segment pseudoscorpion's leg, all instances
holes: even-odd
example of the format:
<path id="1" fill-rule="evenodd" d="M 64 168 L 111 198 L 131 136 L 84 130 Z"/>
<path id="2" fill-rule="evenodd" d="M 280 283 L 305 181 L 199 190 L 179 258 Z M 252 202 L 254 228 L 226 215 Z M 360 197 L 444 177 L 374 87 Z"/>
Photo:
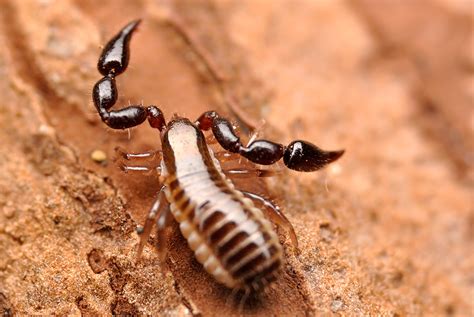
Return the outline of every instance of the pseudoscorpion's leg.
<path id="1" fill-rule="evenodd" d="M 161 159 L 161 155 L 162 151 L 160 150 L 152 150 L 139 153 L 130 153 L 128 152 L 124 149 L 120 147 L 116 147 L 114 150 L 118 156 L 126 160 L 141 159 L 153 160 L 153 159 L 157 158 Z"/>
<path id="2" fill-rule="evenodd" d="M 245 168 L 239 169 L 241 168 L 233 168 L 235 169 L 223 170 L 224 174 L 225 174 L 230 177 L 240 178 L 257 177 L 272 177 L 282 172 L 278 170 L 273 170 L 254 168 L 248 168 L 250 169 Z"/>
<path id="3" fill-rule="evenodd" d="M 227 151 L 223 150 L 223 151 L 214 152 L 214 157 L 220 161 L 221 162 L 225 162 L 234 161 L 242 159 L 243 158 L 239 155 L 235 153 L 231 153 Z"/>
<path id="4" fill-rule="evenodd" d="M 162 215 L 168 208 L 168 203 L 165 196 L 164 192 L 165 186 L 162 186 L 158 194 L 158 196 L 151 208 L 148 215 L 142 230 L 139 234 L 140 234 L 140 240 L 137 253 L 137 259 L 139 259 L 142 253 L 144 247 L 151 233 L 151 231 L 155 223 Z"/>
<path id="5" fill-rule="evenodd" d="M 123 148 L 118 147 L 114 149 L 118 155 L 119 159 L 118 165 L 120 169 L 126 173 L 131 172 L 141 172 L 147 174 L 157 173 L 159 175 L 161 172 L 161 166 L 160 168 L 162 158 L 161 154 L 161 150 L 157 150 L 140 153 L 128 153 Z M 149 162 L 145 162 L 146 165 L 136 165 L 132 166 L 125 163 L 123 160 L 127 162 L 133 160 L 140 160 L 155 161 L 156 158 L 158 158 L 158 162 L 154 162 L 154 164 L 149 164 Z"/>
<path id="6" fill-rule="evenodd" d="M 274 204 L 269 200 L 257 194 L 244 191 L 240 191 L 245 195 L 249 197 L 262 203 L 266 208 L 268 217 L 275 223 L 283 228 L 289 232 L 290 238 L 294 247 L 298 250 L 298 243 L 296 234 L 293 227 L 291 223 L 281 211 L 279 207 Z"/>
<path id="7" fill-rule="evenodd" d="M 164 264 L 166 259 L 168 249 L 167 248 L 168 242 L 167 244 L 166 228 L 170 225 L 173 218 L 172 215 L 169 204 L 168 204 L 167 208 L 162 212 L 157 221 L 157 238 L 158 236 L 157 246 L 159 258 L 161 263 Z"/>
<path id="8" fill-rule="evenodd" d="M 160 109 L 154 106 L 145 107 L 137 105 L 130 106 L 117 110 L 108 110 L 116 103 L 118 95 L 115 78 L 126 70 L 130 57 L 129 44 L 133 33 L 139 25 L 140 19 L 129 23 L 117 34 L 109 41 L 103 50 L 98 62 L 98 70 L 104 77 L 97 82 L 93 89 L 93 98 L 94 104 L 103 122 L 113 129 L 127 129 L 138 125 L 142 123 L 148 118 L 149 124 L 153 127 L 162 130 L 166 124 L 162 113 Z"/>
<path id="9" fill-rule="evenodd" d="M 132 172 L 136 172 L 143 173 L 146 175 L 152 174 L 153 173 L 157 173 L 159 176 L 161 173 L 161 167 L 159 166 L 147 167 L 149 166 L 133 166 L 127 165 L 122 162 L 121 162 L 117 164 L 121 170 L 126 173 Z"/>
<path id="10" fill-rule="evenodd" d="M 209 134 L 211 135 L 207 135 L 206 138 L 206 143 L 208 144 L 212 144 L 217 143 L 217 141 L 214 136 L 215 135 Z"/>
<path id="11" fill-rule="evenodd" d="M 273 164 L 282 158 L 287 167 L 294 170 L 308 172 L 315 171 L 336 160 L 342 156 L 345 151 L 325 151 L 308 142 L 299 140 L 292 142 L 287 146 L 266 140 L 254 140 L 248 146 L 244 146 L 234 131 L 232 124 L 227 120 L 221 117 L 214 111 L 209 111 L 202 114 L 195 123 L 203 131 L 211 129 L 218 143 L 226 150 L 230 152 L 239 154 L 251 161 L 258 164 L 265 165 Z"/>

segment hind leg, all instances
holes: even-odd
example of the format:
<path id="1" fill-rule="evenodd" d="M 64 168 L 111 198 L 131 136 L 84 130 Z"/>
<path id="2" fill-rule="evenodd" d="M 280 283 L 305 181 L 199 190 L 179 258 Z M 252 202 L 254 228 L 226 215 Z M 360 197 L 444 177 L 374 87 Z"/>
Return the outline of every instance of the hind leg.
<path id="1" fill-rule="evenodd" d="M 266 208 L 268 217 L 275 223 L 283 228 L 289 232 L 290 238 L 294 247 L 298 250 L 298 243 L 296 234 L 293 227 L 291 223 L 281 211 L 279 207 L 274 204 L 269 200 L 257 194 L 249 192 L 243 191 L 241 192 L 250 198 L 258 201 L 262 203 Z"/>
<path id="2" fill-rule="evenodd" d="M 159 258 L 161 263 L 164 264 L 167 256 L 167 250 L 168 252 L 167 245 L 168 245 L 167 240 L 166 229 L 171 223 L 173 218 L 172 215 L 169 204 L 168 205 L 165 210 L 159 215 L 157 222 L 157 233 L 158 239 L 157 246 Z"/>
<path id="3" fill-rule="evenodd" d="M 140 236 L 140 240 L 137 253 L 137 260 L 140 258 L 144 247 L 151 233 L 153 227 L 156 222 L 165 214 L 169 213 L 168 210 L 169 205 L 166 199 L 164 192 L 165 186 L 162 186 L 158 194 L 158 196 L 151 208 L 148 215 L 142 230 L 139 231 Z M 163 246 L 164 248 L 167 246 Z"/>

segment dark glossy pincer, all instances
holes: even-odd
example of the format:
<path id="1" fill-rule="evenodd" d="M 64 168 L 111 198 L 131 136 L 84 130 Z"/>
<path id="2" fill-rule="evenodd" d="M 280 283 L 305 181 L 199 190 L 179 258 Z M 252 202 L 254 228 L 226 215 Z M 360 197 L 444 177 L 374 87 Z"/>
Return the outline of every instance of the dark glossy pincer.
<path id="1" fill-rule="evenodd" d="M 229 151 L 234 153 L 238 153 L 240 149 L 241 145 L 239 137 L 236 135 L 230 122 L 224 119 L 218 117 L 213 120 L 212 125 L 212 131 L 216 139 L 223 148 Z"/>
<path id="2" fill-rule="evenodd" d="M 310 143 L 305 141 L 298 140 L 292 142 L 286 149 L 283 157 L 284 163 L 288 168 L 298 171 L 310 172 L 315 171 L 336 160 L 342 156 L 345 150 L 335 151 L 325 151 Z"/>
<path id="3" fill-rule="evenodd" d="M 93 89 L 93 99 L 95 106 L 99 113 L 103 113 L 103 110 L 108 110 L 114 105 L 117 100 L 117 90 L 114 78 L 104 77 L 96 83 Z"/>
<path id="4" fill-rule="evenodd" d="M 130 56 L 129 45 L 132 34 L 140 23 L 140 20 L 135 20 L 126 25 L 120 32 L 109 41 L 103 50 L 98 62 L 98 69 L 101 74 L 105 76 L 111 74 L 118 75 L 125 71 L 128 65 Z"/>
<path id="5" fill-rule="evenodd" d="M 284 150 L 283 145 L 269 141 L 265 140 L 256 140 L 247 147 L 240 149 L 239 153 L 246 158 L 257 164 L 268 165 L 272 164 L 278 161 L 283 156 Z"/>

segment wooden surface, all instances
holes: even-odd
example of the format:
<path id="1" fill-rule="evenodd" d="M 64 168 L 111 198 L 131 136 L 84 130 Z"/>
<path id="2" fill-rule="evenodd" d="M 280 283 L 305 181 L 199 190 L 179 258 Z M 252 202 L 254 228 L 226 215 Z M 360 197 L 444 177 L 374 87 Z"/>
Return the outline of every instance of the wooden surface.
<path id="1" fill-rule="evenodd" d="M 473 308 L 473 217 L 472 202 L 473 104 L 472 3 L 461 1 L 310 1 L 149 1 L 71 1 L 0 1 L 0 312 L 8 314 L 142 314 L 223 316 L 240 314 L 293 316 L 314 315 L 469 315 Z M 279 231 L 287 252 L 287 263 L 278 281 L 256 302 L 249 302 L 241 312 L 229 291 L 215 283 L 198 264 L 175 226 L 170 231 L 168 272 L 162 271 L 153 245 L 149 243 L 140 262 L 134 261 L 138 239 L 134 228 L 142 223 L 159 187 L 156 177 L 124 175 L 113 162 L 115 145 L 135 152 L 159 147 L 159 135 L 146 125 L 131 131 L 131 136 L 104 128 L 91 102 L 91 88 L 100 77 L 95 65 L 103 44 L 125 23 L 139 17 L 144 21 L 132 42 L 130 69 L 118 78 L 119 104 L 138 103 L 159 105 L 169 119 L 174 112 L 194 119 L 205 110 L 216 109 L 251 126 L 264 119 L 263 136 L 285 144 L 300 137 L 329 150 L 347 149 L 343 159 L 320 173 L 305 174 L 289 172 L 263 183 L 243 182 L 238 184 L 272 197 L 281 205 L 299 237 L 300 254 L 294 252 L 284 231 Z M 90 159 L 94 149 L 106 152 L 108 160 L 102 165 Z"/>

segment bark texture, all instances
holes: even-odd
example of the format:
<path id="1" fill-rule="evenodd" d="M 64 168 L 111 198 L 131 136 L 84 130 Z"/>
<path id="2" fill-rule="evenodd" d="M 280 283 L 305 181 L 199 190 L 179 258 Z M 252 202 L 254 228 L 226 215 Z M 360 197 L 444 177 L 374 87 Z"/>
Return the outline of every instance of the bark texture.
<path id="1" fill-rule="evenodd" d="M 410 1 L 271 1 L 151 1 L 32 1 L 0 0 L 0 314 L 110 315 L 123 314 L 228 316 L 243 313 L 266 316 L 341 315 L 471 315 L 474 281 L 472 185 L 473 135 L 473 52 L 472 2 L 452 0 Z M 124 24 L 140 16 L 144 22 L 133 39 L 130 69 L 118 78 L 119 105 L 130 103 L 157 104 L 169 119 L 174 112 L 193 118 L 212 108 L 239 120 L 243 127 L 258 126 L 264 118 L 263 136 L 284 143 L 301 137 L 328 149 L 346 148 L 345 157 L 320 173 L 305 174 L 290 172 L 264 183 L 244 182 L 238 184 L 273 197 L 284 209 L 299 238 L 301 253 L 295 253 L 283 231 L 279 230 L 288 259 L 282 275 L 258 302 L 247 304 L 242 312 L 232 301 L 232 293 L 214 282 L 196 261 L 175 225 L 170 232 L 168 271 L 161 271 L 152 237 L 140 262 L 135 261 L 137 243 L 136 226 L 142 224 L 159 187 L 156 176 L 124 175 L 113 161 L 116 145 L 135 152 L 159 147 L 159 135 L 145 124 L 129 134 L 108 130 L 100 121 L 91 102 L 91 89 L 100 76 L 95 66 L 103 44 Z M 99 164 L 91 158 L 93 150 L 105 151 L 107 160 Z"/>

